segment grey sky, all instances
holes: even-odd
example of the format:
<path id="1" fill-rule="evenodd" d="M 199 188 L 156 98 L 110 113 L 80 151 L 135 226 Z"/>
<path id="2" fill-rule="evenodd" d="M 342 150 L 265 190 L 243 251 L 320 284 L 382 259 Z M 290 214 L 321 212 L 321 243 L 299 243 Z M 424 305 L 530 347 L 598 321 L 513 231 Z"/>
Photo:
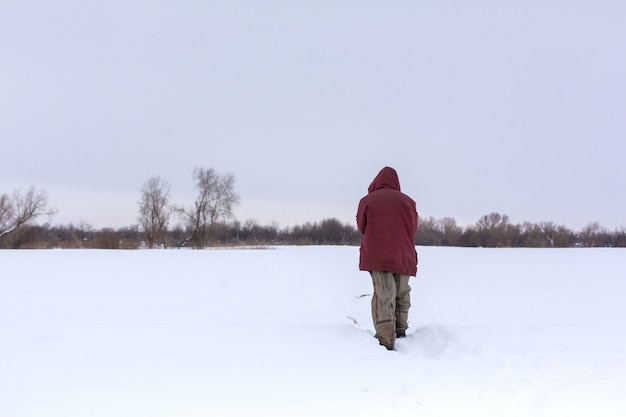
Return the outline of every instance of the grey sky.
<path id="1" fill-rule="evenodd" d="M 58 211 L 53 223 L 87 222 L 99 227 L 136 224 L 138 190 L 150 176 L 159 175 L 170 182 L 173 201 L 183 205 L 193 202 L 192 169 L 201 166 L 235 174 L 242 201 L 236 213 L 238 220 L 254 219 L 264 224 L 274 221 L 283 226 L 335 217 L 353 223 L 356 206 L 379 169 L 386 165 L 397 168 L 403 189 L 416 200 L 421 216 L 454 217 L 462 224 L 471 224 L 490 211 L 508 214 L 513 222 L 549 220 L 577 229 L 594 220 L 609 228 L 626 226 L 626 163 L 626 2 L 616 0 L 560 1 L 298 1 L 139 1 L 0 0 L 0 194 L 33 185 L 46 190 Z"/>

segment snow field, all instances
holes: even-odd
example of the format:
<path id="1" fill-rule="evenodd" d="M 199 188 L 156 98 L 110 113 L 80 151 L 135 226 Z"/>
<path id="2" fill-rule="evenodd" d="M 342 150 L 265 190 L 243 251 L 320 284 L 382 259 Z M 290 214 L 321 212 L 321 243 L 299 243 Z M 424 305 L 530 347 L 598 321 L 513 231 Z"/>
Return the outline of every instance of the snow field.
<path id="1" fill-rule="evenodd" d="M 626 251 L 619 249 L 518 249 L 418 248 L 420 264 L 417 278 L 413 278 L 409 336 L 398 340 L 395 353 L 378 346 L 370 317 L 371 282 L 367 273 L 358 271 L 358 247 L 279 247 L 266 249 L 101 251 L 80 250 L 0 251 L 0 415 L 7 417 L 111 417 L 148 417 L 321 415 L 400 416 L 626 416 Z"/>

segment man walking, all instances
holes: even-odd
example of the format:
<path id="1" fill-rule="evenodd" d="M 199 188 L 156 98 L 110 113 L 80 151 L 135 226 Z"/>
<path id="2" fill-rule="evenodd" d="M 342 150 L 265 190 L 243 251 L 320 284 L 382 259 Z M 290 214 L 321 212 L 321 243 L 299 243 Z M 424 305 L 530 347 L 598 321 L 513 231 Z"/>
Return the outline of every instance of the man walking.
<path id="1" fill-rule="evenodd" d="M 385 167 L 378 174 L 368 188 L 368 194 L 360 200 L 356 218 L 358 229 L 362 235 L 359 269 L 370 272 L 372 278 L 374 291 L 372 299 L 372 315 L 377 337 L 380 344 L 390 350 L 394 349 L 396 337 L 405 337 L 408 326 L 408 313 L 410 306 L 410 294 L 409 277 L 416 275 L 418 262 L 415 247 L 414 236 L 417 230 L 418 220 L 415 201 L 401 191 L 397 172 L 393 168 Z"/>

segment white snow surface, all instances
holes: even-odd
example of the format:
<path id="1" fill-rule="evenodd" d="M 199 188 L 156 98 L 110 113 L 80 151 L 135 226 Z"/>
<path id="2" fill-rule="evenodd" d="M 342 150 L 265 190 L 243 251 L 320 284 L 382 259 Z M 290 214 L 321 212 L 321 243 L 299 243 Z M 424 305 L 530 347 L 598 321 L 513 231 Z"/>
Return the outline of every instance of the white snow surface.
<path id="1" fill-rule="evenodd" d="M 87 250 L 0 251 L 0 417 L 383 416 L 626 416 L 626 249 L 503 249 L 418 247 L 420 262 L 417 278 L 411 278 L 412 296 L 408 337 L 397 340 L 396 351 L 388 351 L 376 343 L 370 314 L 371 284 L 369 274 L 358 270 L 358 247 L 309 246 L 250 249 L 101 251 Z"/>

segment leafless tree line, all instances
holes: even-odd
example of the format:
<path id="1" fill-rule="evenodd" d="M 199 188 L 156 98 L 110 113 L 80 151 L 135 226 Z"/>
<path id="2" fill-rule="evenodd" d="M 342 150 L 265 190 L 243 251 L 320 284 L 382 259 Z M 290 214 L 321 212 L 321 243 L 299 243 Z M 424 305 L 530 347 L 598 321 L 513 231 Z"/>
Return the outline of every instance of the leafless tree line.
<path id="1" fill-rule="evenodd" d="M 425 246 L 509 247 L 626 247 L 626 232 L 625 228 L 609 231 L 595 222 L 576 232 L 550 222 L 511 224 L 506 216 L 492 213 L 481 218 L 476 224 L 465 227 L 458 226 L 453 218 L 436 219 L 432 217 L 423 218 L 415 238 L 416 245 Z M 215 223 L 207 246 L 302 245 L 359 245 L 361 236 L 352 224 L 339 222 L 335 217 L 317 222 L 309 222 L 291 227 L 280 228 L 277 224 L 262 225 L 252 220 L 241 222 L 234 220 Z M 97 230 L 85 222 L 77 225 L 29 225 L 20 232 L 21 247 L 3 244 L 4 240 L 0 238 L 0 247 L 134 249 L 148 247 L 146 231 L 138 225 L 116 229 L 106 228 Z M 195 247 L 189 238 L 191 234 L 187 228 L 179 224 L 165 231 L 158 246 L 174 248 Z"/>
<path id="2" fill-rule="evenodd" d="M 513 224 L 507 215 L 494 212 L 483 216 L 473 225 L 462 227 L 458 226 L 454 218 L 447 217 L 440 219 L 429 217 L 420 219 L 420 225 L 416 237 L 416 244 L 428 246 L 498 247 L 536 247 L 540 248 L 569 247 L 626 247 L 626 231 L 624 227 L 611 231 L 603 227 L 597 222 L 590 223 L 576 232 L 550 221 L 543 221 L 538 223 L 524 222 L 520 224 Z"/>
<path id="3" fill-rule="evenodd" d="M 214 225 L 209 239 L 204 243 L 208 246 L 257 246 L 280 245 L 357 245 L 360 241 L 360 234 L 352 224 L 342 224 L 338 219 L 325 219 L 319 222 L 310 222 L 292 227 L 279 228 L 276 224 L 262 225 L 252 220 L 248 220 L 243 223 L 236 220 L 219 222 Z M 86 223 L 75 225 L 32 225 L 24 229 L 21 248 L 84 248 L 107 249 L 130 249 L 149 248 L 147 233 L 138 225 L 116 229 L 109 228 L 97 229 Z M 157 247 L 178 248 L 196 248 L 191 232 L 183 224 L 177 224 L 164 232 Z M 13 246 L 4 246 L 0 239 L 0 248 Z"/>
<path id="4" fill-rule="evenodd" d="M 52 226 L 48 223 L 43 225 L 37 223 L 39 218 L 52 216 L 57 210 L 50 208 L 47 192 L 32 187 L 25 191 L 15 191 L 12 195 L 0 194 L 0 248 L 89 248 L 120 249 L 186 247 L 200 249 L 212 245 L 319 245 L 324 244 L 359 245 L 361 237 L 353 224 L 345 224 L 333 218 L 280 229 L 277 224 L 261 225 L 251 219 L 242 223 L 233 218 L 233 209 L 239 202 L 239 197 L 235 191 L 235 177 L 231 174 L 220 175 L 212 169 L 198 168 L 192 172 L 197 195 L 195 201 L 187 207 L 172 203 L 169 183 L 158 175 L 148 179 L 140 189 L 138 224 L 118 229 L 106 228 L 98 230 L 86 223 Z M 473 225 L 462 227 L 452 218 L 421 217 L 418 231 L 415 236 L 415 244 L 425 246 L 506 247 L 626 247 L 626 229 L 607 230 L 594 221 L 577 232 L 551 222 L 513 224 L 507 215 L 494 212 L 483 216 Z M 183 222 L 171 226 L 173 219 L 178 219 Z"/>
<path id="5" fill-rule="evenodd" d="M 159 176 L 153 176 L 143 184 L 140 190 L 138 225 L 116 230 L 108 228 L 97 231 L 85 223 L 63 227 L 38 226 L 37 221 L 41 216 L 54 214 L 56 210 L 49 208 L 47 193 L 32 187 L 25 192 L 15 191 L 12 196 L 5 194 L 0 195 L 0 248 L 45 247 L 75 247 L 122 248 L 147 247 L 190 246 L 197 249 L 205 248 L 216 236 L 217 227 L 233 216 L 233 209 L 240 202 L 240 197 L 235 191 L 235 178 L 233 174 L 218 174 L 214 169 L 200 167 L 193 170 L 193 175 L 197 196 L 193 204 L 188 207 L 172 204 L 169 183 Z M 183 221 L 183 226 L 177 226 L 172 230 L 168 230 L 173 217 L 177 217 Z M 51 238 L 50 233 L 56 234 L 56 238 Z"/>

